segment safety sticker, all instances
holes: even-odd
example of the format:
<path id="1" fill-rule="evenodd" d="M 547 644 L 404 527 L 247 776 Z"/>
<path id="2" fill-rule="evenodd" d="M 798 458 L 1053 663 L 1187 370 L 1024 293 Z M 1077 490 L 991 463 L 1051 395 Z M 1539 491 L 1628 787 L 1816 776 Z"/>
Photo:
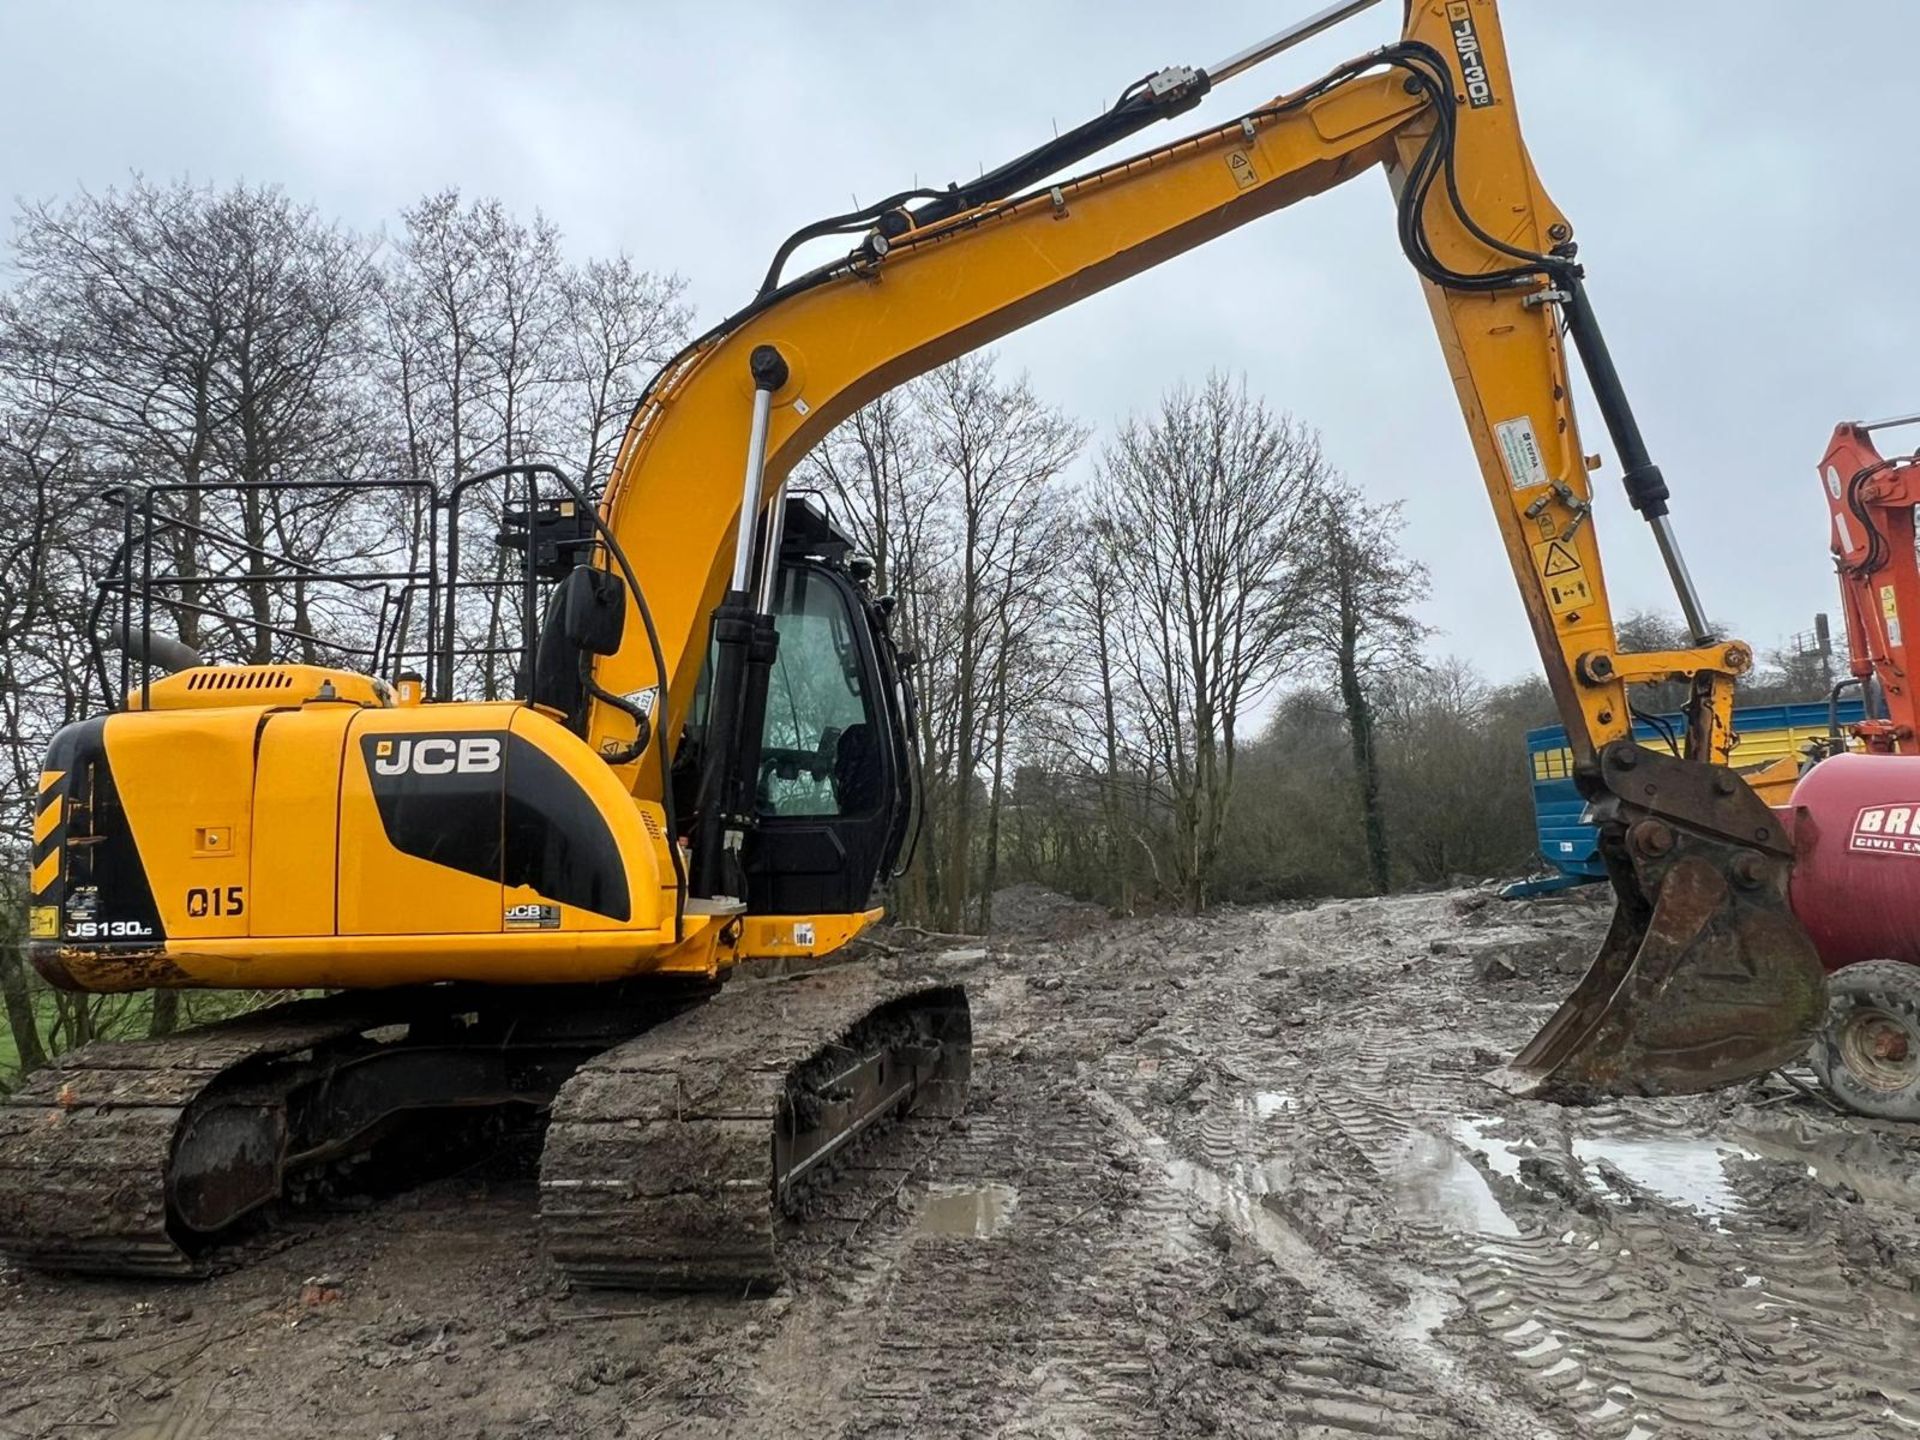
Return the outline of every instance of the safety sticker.
<path id="1" fill-rule="evenodd" d="M 1541 572 L 1545 578 L 1555 578 L 1581 569 L 1581 563 L 1576 554 L 1558 539 L 1548 542 L 1542 557 Z"/>
<path id="2" fill-rule="evenodd" d="M 1249 155 L 1243 150 L 1236 149 L 1229 152 L 1226 158 L 1237 187 L 1244 190 L 1251 188 L 1257 184 L 1259 178 Z"/>
<path id="3" fill-rule="evenodd" d="M 1550 478 L 1529 417 L 1523 416 L 1496 423 L 1493 430 L 1514 489 L 1524 489 L 1549 483 Z"/>
<path id="4" fill-rule="evenodd" d="M 1888 643 L 1896 648 L 1902 644 L 1902 628 L 1897 606 L 1894 587 L 1890 585 L 1882 585 L 1880 592 L 1881 606 L 1884 616 Z"/>
<path id="5" fill-rule="evenodd" d="M 1551 610 L 1557 615 L 1567 614 L 1593 604 L 1594 596 L 1577 551 L 1561 540 L 1553 539 L 1531 547 Z"/>

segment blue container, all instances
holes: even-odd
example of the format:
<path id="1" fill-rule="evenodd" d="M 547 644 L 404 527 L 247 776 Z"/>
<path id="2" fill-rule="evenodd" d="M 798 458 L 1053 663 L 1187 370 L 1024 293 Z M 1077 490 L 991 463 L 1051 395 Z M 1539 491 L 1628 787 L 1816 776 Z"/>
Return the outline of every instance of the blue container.
<path id="1" fill-rule="evenodd" d="M 1552 725 L 1527 732 L 1528 759 L 1540 855 L 1558 874 L 1545 880 L 1521 882 L 1502 893 L 1512 899 L 1605 878 L 1605 870 L 1598 854 L 1598 829 L 1583 821 L 1584 803 L 1571 777 L 1571 758 L 1564 726 Z M 1732 756 L 1737 767 L 1761 763 L 1800 753 L 1809 741 L 1828 736 L 1829 708 L 1824 701 L 1797 704 L 1738 706 L 1732 715 L 1738 742 Z M 1664 749 L 1666 738 L 1651 722 L 1636 721 L 1633 734 L 1641 743 Z M 1862 719 L 1865 711 L 1855 698 L 1839 705 L 1837 718 L 1843 727 Z M 1684 732 L 1684 716 L 1663 717 L 1677 735 Z"/>

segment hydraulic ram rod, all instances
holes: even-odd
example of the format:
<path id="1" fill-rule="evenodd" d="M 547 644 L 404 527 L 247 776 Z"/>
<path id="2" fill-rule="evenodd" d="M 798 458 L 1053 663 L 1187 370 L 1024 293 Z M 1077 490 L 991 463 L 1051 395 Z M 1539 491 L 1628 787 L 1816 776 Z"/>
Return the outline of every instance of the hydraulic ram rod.
<path id="1" fill-rule="evenodd" d="M 1212 84 L 1218 84 L 1281 53 L 1377 4 L 1380 0 L 1342 0 L 1243 50 L 1212 66 L 1206 67 L 1204 73 Z"/>

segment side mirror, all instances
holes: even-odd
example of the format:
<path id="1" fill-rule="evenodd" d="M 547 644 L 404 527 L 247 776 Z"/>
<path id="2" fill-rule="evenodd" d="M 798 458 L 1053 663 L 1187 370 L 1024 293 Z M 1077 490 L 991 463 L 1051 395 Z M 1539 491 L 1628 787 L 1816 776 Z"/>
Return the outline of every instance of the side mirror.
<path id="1" fill-rule="evenodd" d="M 589 566 L 578 566 L 563 581 L 559 602 L 562 609 L 564 634 L 569 644 L 581 651 L 597 655 L 611 655 L 619 649 L 623 635 L 626 610 L 625 584 L 618 575 Z"/>

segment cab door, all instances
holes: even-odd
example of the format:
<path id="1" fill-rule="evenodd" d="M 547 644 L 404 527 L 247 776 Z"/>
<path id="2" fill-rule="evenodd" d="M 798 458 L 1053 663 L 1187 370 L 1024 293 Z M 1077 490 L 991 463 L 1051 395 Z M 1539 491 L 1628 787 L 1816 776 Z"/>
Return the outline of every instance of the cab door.
<path id="1" fill-rule="evenodd" d="M 838 569 L 814 563 L 789 564 L 782 569 L 775 608 L 779 645 L 769 683 L 756 792 L 756 827 L 747 864 L 749 910 L 766 914 L 852 913 L 868 908 L 878 875 L 896 853 L 905 793 L 898 729 L 888 675 L 879 663 L 866 602 Z"/>

